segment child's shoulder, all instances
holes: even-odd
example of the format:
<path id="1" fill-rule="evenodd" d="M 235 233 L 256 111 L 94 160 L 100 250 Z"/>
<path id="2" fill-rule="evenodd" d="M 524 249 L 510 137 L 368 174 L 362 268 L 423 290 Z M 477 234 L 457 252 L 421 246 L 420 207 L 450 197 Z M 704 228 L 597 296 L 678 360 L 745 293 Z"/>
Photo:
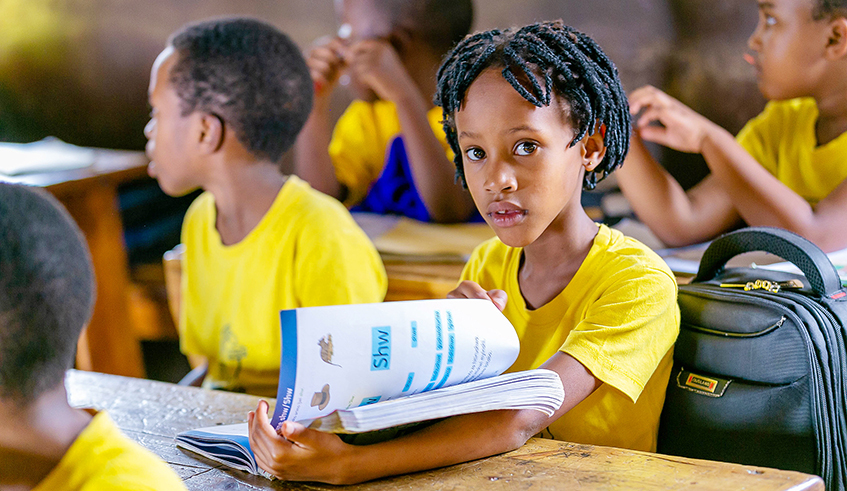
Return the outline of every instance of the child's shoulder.
<path id="1" fill-rule="evenodd" d="M 790 99 L 769 101 L 762 112 L 751 120 L 750 122 L 754 124 L 780 124 L 784 122 L 790 122 L 798 120 L 799 117 L 806 116 L 816 117 L 818 109 L 816 102 L 813 98 L 808 97 Z"/>
<path id="2" fill-rule="evenodd" d="M 194 221 L 203 216 L 214 216 L 215 206 L 214 196 L 208 191 L 204 191 L 195 198 L 189 206 L 185 214 L 184 221 L 189 222 Z"/>
<path id="3" fill-rule="evenodd" d="M 621 232 L 601 224 L 593 246 L 582 265 L 628 275 L 641 275 L 652 274 L 667 278 L 675 285 L 676 281 L 672 272 L 663 259 L 655 252 L 647 246 L 636 239 L 625 235 Z"/>
<path id="4" fill-rule="evenodd" d="M 309 221 L 318 219 L 352 221 L 349 211 L 341 202 L 313 188 L 305 181 L 294 175 L 290 175 L 280 193 L 278 200 L 283 207 L 287 209 L 285 213 L 288 214 L 292 212 L 291 208 L 296 209 L 297 218 L 301 221 Z"/>
<path id="5" fill-rule="evenodd" d="M 151 490 L 155 489 L 184 490 L 182 482 L 169 466 L 149 451 L 125 436 L 106 413 L 102 411 L 97 413 L 76 439 L 58 465 L 36 489 L 62 489 L 68 486 L 68 481 L 79 480 L 73 484 L 99 489 L 124 489 Z"/>

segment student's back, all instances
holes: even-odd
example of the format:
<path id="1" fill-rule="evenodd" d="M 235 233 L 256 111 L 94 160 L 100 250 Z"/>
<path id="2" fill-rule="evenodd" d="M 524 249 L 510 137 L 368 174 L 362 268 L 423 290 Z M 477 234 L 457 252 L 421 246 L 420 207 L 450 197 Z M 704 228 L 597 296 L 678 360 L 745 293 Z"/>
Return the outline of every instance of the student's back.
<path id="1" fill-rule="evenodd" d="M 312 81 L 298 47 L 274 27 L 252 19 L 214 19 L 190 25 L 174 34 L 152 68 L 150 94 L 153 116 L 146 129 L 151 172 L 165 192 L 178 196 L 198 187 L 205 190 L 192 205 L 183 224 L 182 241 L 185 246 L 179 328 L 182 352 L 205 359 L 207 373 L 202 382 L 207 387 L 275 396 L 280 360 L 279 310 L 297 307 L 383 301 L 388 282 L 376 249 L 340 203 L 316 191 L 295 176 L 282 176 L 278 164 L 284 152 L 292 145 L 311 108 Z"/>
<path id="2" fill-rule="evenodd" d="M 657 89 L 645 86 L 629 95 L 633 115 L 642 111 L 631 151 L 621 173 L 621 188 L 636 213 L 666 244 L 676 246 L 705 241 L 740 225 L 777 226 L 804 236 L 828 252 L 847 247 L 847 158 L 847 3 L 843 0 L 776 0 L 759 3 L 759 23 L 748 44 L 753 53 L 747 59 L 756 69 L 761 92 L 770 102 L 763 113 L 748 123 L 735 140 L 731 134 Z M 712 173 L 687 193 L 650 155 L 640 139 L 658 143 L 683 151 L 702 154 Z"/>
<path id="3" fill-rule="evenodd" d="M 91 312 L 94 293 L 93 272 L 90 258 L 79 230 L 55 199 L 40 190 L 0 183 L 0 488 L 48 490 L 183 490 L 182 482 L 164 462 L 123 435 L 105 411 L 91 413 L 69 406 L 64 385 L 65 371 L 72 366 L 78 337 Z"/>
<path id="4" fill-rule="evenodd" d="M 307 61 L 317 90 L 314 108 L 295 148 L 297 173 L 316 188 L 341 200 L 355 210 L 408 216 L 423 221 L 448 222 L 465 221 L 475 214 L 470 197 L 455 181 L 450 152 L 440 123 L 441 111 L 432 106 L 431 99 L 435 89 L 435 75 L 442 56 L 469 31 L 472 21 L 472 0 L 347 0 L 337 3 L 343 24 L 338 37 L 312 50 Z M 343 72 L 356 89 L 358 99 L 351 104 L 332 130 L 329 98 Z"/>

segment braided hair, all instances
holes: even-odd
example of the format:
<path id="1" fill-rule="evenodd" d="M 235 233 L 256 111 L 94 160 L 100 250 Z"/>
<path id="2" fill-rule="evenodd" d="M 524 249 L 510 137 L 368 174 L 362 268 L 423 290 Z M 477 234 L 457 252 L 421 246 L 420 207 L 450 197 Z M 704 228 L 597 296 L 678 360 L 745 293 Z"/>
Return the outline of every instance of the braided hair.
<path id="1" fill-rule="evenodd" d="M 454 160 L 458 177 L 467 187 L 454 119 L 455 112 L 461 108 L 468 89 L 473 82 L 485 69 L 493 67 L 502 68 L 502 75 L 524 99 L 538 107 L 549 106 L 556 96 L 567 102 L 570 122 L 575 130 L 575 138 L 569 143 L 570 148 L 605 124 L 606 131 L 603 137 L 607 152 L 600 164 L 593 170 L 585 174 L 583 188 L 589 190 L 621 164 L 627 152 L 631 129 L 631 122 L 626 96 L 619 80 L 616 67 L 592 39 L 559 21 L 537 23 L 520 28 L 487 31 L 468 36 L 447 55 L 437 74 L 437 87 L 434 103 L 442 108 L 444 117 L 443 124 L 447 139 L 455 155 Z"/>

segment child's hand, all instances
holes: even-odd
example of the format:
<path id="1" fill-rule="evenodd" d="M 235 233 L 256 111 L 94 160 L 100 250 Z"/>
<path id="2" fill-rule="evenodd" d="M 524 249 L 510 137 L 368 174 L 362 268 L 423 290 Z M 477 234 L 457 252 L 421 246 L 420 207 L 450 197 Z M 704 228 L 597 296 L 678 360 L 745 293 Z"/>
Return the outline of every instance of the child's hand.
<path id="1" fill-rule="evenodd" d="M 349 446 L 341 441 L 337 435 L 309 429 L 298 423 L 284 422 L 279 435 L 270 424 L 267 414 L 269 406 L 267 402 L 263 400 L 258 403 L 257 411 L 248 413 L 249 441 L 251 449 L 260 467 L 280 479 L 294 481 L 318 481 L 335 484 L 341 484 L 345 482 L 344 466 Z"/>
<path id="2" fill-rule="evenodd" d="M 507 302 L 507 295 L 505 291 L 497 289 L 486 291 L 478 284 L 472 281 L 464 280 L 456 288 L 447 294 L 447 298 L 463 298 L 486 299 L 491 300 L 500 311 L 503 311 Z"/>
<path id="3" fill-rule="evenodd" d="M 653 86 L 644 86 L 632 92 L 629 96 L 630 111 L 634 116 L 643 111 L 635 123 L 635 128 L 642 139 L 660 144 L 680 151 L 692 153 L 702 153 L 704 139 L 713 123 L 677 100 Z"/>
<path id="4" fill-rule="evenodd" d="M 306 57 L 306 63 L 313 81 L 315 88 L 315 96 L 320 97 L 329 96 L 338 80 L 345 66 L 344 57 L 345 47 L 342 40 L 336 37 L 319 40 Z"/>
<path id="5" fill-rule="evenodd" d="M 406 95 L 411 90 L 416 90 L 415 85 L 394 48 L 387 41 L 376 39 L 368 39 L 356 43 L 349 47 L 346 53 L 345 60 L 354 77 L 362 83 L 370 87 L 381 99 L 396 102 Z"/>

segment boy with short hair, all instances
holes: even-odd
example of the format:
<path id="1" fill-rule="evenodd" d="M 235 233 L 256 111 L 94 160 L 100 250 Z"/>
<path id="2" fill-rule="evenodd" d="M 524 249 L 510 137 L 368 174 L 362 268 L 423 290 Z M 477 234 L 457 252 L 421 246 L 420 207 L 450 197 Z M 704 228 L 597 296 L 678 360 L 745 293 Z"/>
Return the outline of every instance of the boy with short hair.
<path id="1" fill-rule="evenodd" d="M 185 490 L 180 479 L 164 462 L 123 435 L 105 411 L 91 412 L 69 406 L 64 384 L 65 371 L 72 366 L 79 334 L 90 317 L 94 300 L 94 276 L 90 257 L 80 231 L 55 198 L 43 191 L 23 186 L 0 183 L 0 489 L 69 490 Z"/>
<path id="2" fill-rule="evenodd" d="M 476 215 L 470 196 L 455 180 L 455 170 L 451 163 L 452 157 L 440 124 L 441 112 L 430 103 L 435 87 L 435 74 L 443 55 L 469 32 L 473 15 L 471 0 L 344 0 L 339 2 L 342 24 L 338 37 L 312 50 L 307 60 L 316 89 L 315 104 L 295 147 L 296 173 L 317 189 L 341 200 L 354 210 L 403 215 L 423 221 L 444 222 L 465 221 Z M 358 100 L 351 103 L 332 130 L 330 108 L 331 92 L 345 70 L 356 90 Z"/>
<path id="3" fill-rule="evenodd" d="M 747 59 L 756 67 L 760 90 L 770 101 L 764 111 L 744 127 L 735 139 L 731 134 L 654 87 L 639 88 L 630 95 L 631 113 L 643 112 L 637 124 L 633 147 L 619 174 L 621 188 L 637 215 L 665 244 L 677 246 L 710 240 L 723 232 L 742 225 L 780 227 L 802 235 L 826 251 L 847 248 L 847 121 L 847 2 L 843 0 L 759 0 L 759 24 L 747 43 L 755 54 Z M 649 155 L 641 139 L 683 151 L 702 154 L 712 173 L 687 192 Z"/>
<path id="4" fill-rule="evenodd" d="M 206 191 L 193 202 L 183 222 L 182 241 L 185 246 L 179 327 L 181 348 L 185 354 L 206 358 L 208 368 L 203 381 L 204 387 L 266 395 L 276 394 L 280 359 L 279 311 L 298 307 L 383 301 L 387 286 L 386 274 L 375 248 L 341 203 L 313 189 L 296 177 L 280 174 L 278 162 L 293 143 L 311 108 L 312 82 L 299 48 L 275 27 L 251 18 L 214 19 L 189 25 L 175 33 L 152 67 L 149 95 L 153 113 L 145 130 L 151 174 L 167 194 L 180 195 L 199 187 Z"/>

